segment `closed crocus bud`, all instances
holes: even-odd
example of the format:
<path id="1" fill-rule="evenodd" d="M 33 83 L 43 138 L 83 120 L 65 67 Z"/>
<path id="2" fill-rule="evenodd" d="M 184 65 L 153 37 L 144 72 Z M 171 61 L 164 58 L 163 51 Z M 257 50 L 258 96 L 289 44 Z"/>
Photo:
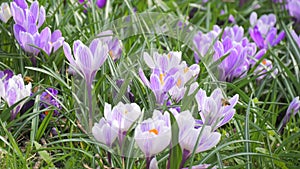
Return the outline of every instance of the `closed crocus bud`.
<path id="1" fill-rule="evenodd" d="M 99 8 L 103 8 L 106 4 L 106 0 L 97 0 L 96 3 L 96 4 L 98 7 Z"/>
<path id="2" fill-rule="evenodd" d="M 12 14 L 11 16 L 11 11 L 8 3 L 2 3 L 0 9 L 0 21 L 1 19 L 4 23 L 8 23 L 6 22 L 11 18 Z"/>
<path id="3" fill-rule="evenodd" d="M 145 120 L 138 125 L 135 130 L 134 138 L 138 146 L 142 151 L 145 155 L 147 159 L 159 153 L 165 149 L 170 143 L 171 139 L 171 128 L 169 120 L 167 118 L 169 114 L 165 111 L 165 115 L 167 114 L 167 116 L 164 116 L 159 111 L 155 111 L 153 117 L 146 120 Z"/>
<path id="4" fill-rule="evenodd" d="M 290 119 L 292 115 L 296 115 L 296 114 L 300 109 L 300 103 L 299 96 L 297 97 L 295 97 L 290 104 L 283 119 L 282 125 L 280 126 L 279 131 L 283 131 L 282 130 L 286 125 Z"/>

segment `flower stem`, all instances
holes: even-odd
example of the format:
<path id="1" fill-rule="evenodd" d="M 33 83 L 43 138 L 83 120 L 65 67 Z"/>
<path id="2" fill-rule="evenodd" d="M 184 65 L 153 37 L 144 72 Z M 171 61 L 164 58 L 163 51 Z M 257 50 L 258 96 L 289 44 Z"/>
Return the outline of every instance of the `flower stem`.
<path id="1" fill-rule="evenodd" d="M 92 110 L 93 112 L 92 107 L 92 87 L 91 82 L 90 84 L 87 80 L 87 88 L 88 96 L 89 102 L 88 100 L 89 104 L 89 128 L 91 131 L 93 124 L 93 115 Z"/>

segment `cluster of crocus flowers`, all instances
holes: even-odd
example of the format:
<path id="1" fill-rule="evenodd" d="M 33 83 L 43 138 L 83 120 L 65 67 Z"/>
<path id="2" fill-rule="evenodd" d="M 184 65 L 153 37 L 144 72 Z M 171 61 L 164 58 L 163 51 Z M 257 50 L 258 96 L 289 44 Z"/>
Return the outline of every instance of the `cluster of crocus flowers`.
<path id="1" fill-rule="evenodd" d="M 251 37 L 256 44 L 258 48 L 262 49 L 266 49 L 270 46 L 274 46 L 278 44 L 285 36 L 285 35 L 284 31 L 281 31 L 277 36 L 276 20 L 276 16 L 273 14 L 266 15 L 262 15 L 258 20 L 257 16 L 258 17 L 256 12 L 252 12 L 250 16 L 250 23 L 252 27 L 253 28 L 249 28 L 249 32 Z"/>
<path id="2" fill-rule="evenodd" d="M 201 58 L 207 55 L 212 55 L 213 61 L 215 62 L 219 61 L 220 62 L 217 68 L 218 70 L 218 76 L 219 80 L 224 81 L 231 81 L 235 78 L 244 77 L 252 64 L 251 58 L 260 58 L 265 52 L 264 50 L 257 52 L 256 44 L 249 42 L 248 37 L 244 37 L 244 31 L 243 27 L 236 25 L 232 27 L 226 27 L 222 35 L 220 35 L 222 31 L 219 26 L 215 25 L 212 31 L 205 34 L 200 31 L 194 36 L 193 42 L 195 46 L 195 56 L 196 62 L 199 62 Z M 214 53 L 208 52 L 210 51 L 214 51 Z"/>
<path id="3" fill-rule="evenodd" d="M 120 101 L 116 106 L 112 108 L 110 104 L 106 103 L 105 102 L 104 111 L 104 117 L 100 119 L 99 123 L 95 123 L 92 129 L 92 133 L 96 140 L 106 145 L 111 148 L 117 137 L 119 141 L 119 145 L 122 146 L 123 141 L 128 131 L 131 127 L 138 119 L 141 115 L 141 110 L 139 106 L 135 103 L 128 104 L 124 104 Z"/>
<path id="4" fill-rule="evenodd" d="M 57 90 L 53 88 L 49 88 L 47 89 L 42 93 L 40 97 L 41 103 L 40 102 L 41 107 L 46 108 L 50 107 L 51 106 L 55 107 L 55 109 L 53 115 L 57 116 L 58 115 L 59 115 L 58 109 L 61 109 L 61 105 L 59 104 L 58 95 L 58 90 Z M 46 114 L 42 114 L 42 118 L 46 115 L 48 114 L 48 110 L 44 113 Z"/>
<path id="5" fill-rule="evenodd" d="M 12 15 L 11 16 L 11 11 L 8 3 L 6 2 L 5 2 L 1 4 L 0 9 L 0 20 L 4 22 L 5 23 L 7 23 L 9 19 L 10 19 Z"/>
<path id="6" fill-rule="evenodd" d="M 46 18 L 45 14 L 45 10 L 43 6 L 39 7 L 38 1 L 34 1 L 29 8 L 25 0 L 16 0 L 13 2 L 11 2 L 11 11 L 13 18 L 15 22 L 14 27 L 14 34 L 16 39 L 22 48 L 27 52 L 32 54 L 36 57 L 40 52 L 40 48 L 49 55 L 57 50 L 61 47 L 64 40 L 60 31 L 61 30 L 57 30 L 52 33 L 49 27 L 45 27 L 40 33 L 38 29 L 44 24 Z"/>
<path id="7" fill-rule="evenodd" d="M 14 119 L 17 115 L 18 113 L 21 109 L 26 100 L 25 99 L 30 96 L 32 87 L 31 83 L 25 85 L 22 77 L 21 74 L 17 75 L 13 75 L 12 71 L 8 70 L 4 71 L 0 71 L 0 97 L 6 102 L 9 107 L 14 106 L 12 110 L 11 111 L 11 119 Z"/>
<path id="8" fill-rule="evenodd" d="M 160 54 L 155 51 L 152 58 L 148 53 L 144 53 L 144 60 L 148 67 L 151 69 L 152 73 L 150 77 L 150 82 L 146 77 L 142 69 L 139 70 L 139 74 L 143 82 L 146 86 L 152 90 L 156 98 L 156 102 L 159 104 L 163 104 L 167 100 L 169 95 L 170 95 L 174 102 L 178 102 L 182 99 L 186 91 L 186 84 L 192 79 L 198 76 L 200 70 L 199 65 L 195 64 L 188 66 L 185 61 L 181 61 L 181 52 L 170 52 L 167 54 Z M 194 89 L 198 87 L 193 87 Z"/>

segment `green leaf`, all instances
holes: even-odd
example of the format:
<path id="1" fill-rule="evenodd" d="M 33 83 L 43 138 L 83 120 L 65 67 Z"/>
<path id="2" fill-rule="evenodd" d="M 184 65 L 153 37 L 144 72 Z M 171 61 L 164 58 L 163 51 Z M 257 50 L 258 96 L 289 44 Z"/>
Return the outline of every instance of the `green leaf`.
<path id="1" fill-rule="evenodd" d="M 182 151 L 178 141 L 178 137 L 179 131 L 178 125 L 175 118 L 171 112 L 170 115 L 172 127 L 172 146 L 175 145 L 170 151 L 170 158 L 169 156 L 170 168 L 173 169 L 178 169 L 182 160 Z"/>

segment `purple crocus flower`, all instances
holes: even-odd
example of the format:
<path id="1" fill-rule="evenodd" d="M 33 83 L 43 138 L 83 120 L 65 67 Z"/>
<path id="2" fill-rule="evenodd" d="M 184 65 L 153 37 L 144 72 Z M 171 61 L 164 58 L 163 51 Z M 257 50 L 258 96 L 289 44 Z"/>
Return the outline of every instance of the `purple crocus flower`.
<path id="1" fill-rule="evenodd" d="M 231 38 L 227 37 L 225 37 L 225 38 L 222 42 L 218 41 L 215 43 L 214 47 L 215 53 L 212 60 L 216 61 L 225 56 L 226 58 L 218 65 L 219 75 L 219 79 L 223 81 L 231 81 L 235 78 L 239 77 L 243 77 L 245 76 L 247 71 L 249 70 L 250 66 L 249 58 L 254 55 L 255 55 L 256 49 L 256 48 L 255 44 L 251 43 L 247 43 L 247 39 L 245 39 L 244 38 L 246 46 L 242 43 L 235 43 Z"/>
<path id="2" fill-rule="evenodd" d="M 25 85 L 23 79 L 21 75 L 20 74 L 18 75 L 14 75 L 11 77 L 7 79 L 2 79 L 0 81 L 0 95 L 7 103 L 9 107 L 13 106 L 14 105 L 18 102 L 19 102 L 11 111 L 11 119 L 13 120 L 17 115 L 17 114 L 21 109 L 23 105 L 26 101 L 25 98 L 31 95 L 31 89 L 32 87 L 30 82 L 28 85 Z M 7 78 L 9 76 L 5 77 Z"/>
<path id="3" fill-rule="evenodd" d="M 198 63 L 201 59 L 201 58 L 205 56 L 210 53 L 206 53 L 209 51 L 210 47 L 212 47 L 214 42 L 218 39 L 218 37 L 222 30 L 216 25 L 214 25 L 213 30 L 205 34 L 200 31 L 194 36 L 193 41 L 193 42 L 195 46 L 195 50 L 194 55 L 196 63 Z"/>
<path id="4" fill-rule="evenodd" d="M 107 0 L 96 0 L 96 4 L 98 8 L 101 8 L 105 7 L 106 3 Z M 80 4 L 84 3 L 86 1 L 84 0 L 78 0 Z M 85 8 L 89 5 L 85 4 L 85 6 L 84 4 Z M 89 3 L 92 1 L 88 0 Z"/>
<path id="5" fill-rule="evenodd" d="M 51 35 L 51 29 L 47 27 L 40 32 L 37 30 L 41 27 L 45 20 L 45 10 L 43 6 L 39 7 L 38 1 L 34 1 L 31 5 L 29 9 L 27 9 L 27 2 L 20 0 L 11 3 L 12 15 L 15 21 L 14 28 L 14 34 L 16 39 L 22 48 L 27 52 L 32 54 L 36 56 L 38 55 L 41 49 L 49 55 L 54 52 L 60 47 L 61 47 L 64 40 L 60 31 L 58 30 L 54 31 Z"/>
<path id="6" fill-rule="evenodd" d="M 198 106 L 199 113 L 201 117 L 201 119 L 204 125 L 210 126 L 212 127 L 212 131 L 214 131 L 218 128 L 227 123 L 232 119 L 236 111 L 234 108 L 238 101 L 239 95 L 236 94 L 236 95 L 227 101 L 224 97 L 220 88 L 216 88 L 212 93 L 210 97 L 206 97 L 206 93 L 204 90 L 200 89 L 196 95 L 196 99 Z"/>
<path id="7" fill-rule="evenodd" d="M 297 97 L 295 97 L 290 104 L 283 119 L 282 125 L 280 126 L 279 131 L 283 131 L 282 130 L 286 125 L 290 119 L 293 113 L 294 116 L 295 114 L 296 116 L 296 114 L 300 109 L 300 105 L 299 96 Z"/>
<path id="8" fill-rule="evenodd" d="M 295 17 L 297 20 L 297 22 L 300 22 L 300 10 L 299 12 L 300 6 L 300 1 L 298 0 L 289 0 L 287 4 L 287 9 L 289 10 L 289 14 L 293 17 Z"/>
<path id="9" fill-rule="evenodd" d="M 274 27 L 270 28 L 270 29 L 265 38 L 262 35 L 259 31 L 257 26 L 256 26 L 252 29 L 251 27 L 249 30 L 250 35 L 254 42 L 257 44 L 258 48 L 263 49 L 263 48 L 267 49 L 269 46 L 275 46 L 285 37 L 285 33 L 284 31 L 280 32 L 277 36 L 277 29 Z"/>
<path id="10" fill-rule="evenodd" d="M 98 71 L 107 58 L 108 53 L 108 49 L 107 45 L 102 43 L 103 42 L 99 39 L 94 39 L 91 43 L 89 47 L 85 45 L 79 40 L 75 41 L 73 44 L 73 49 L 74 57 L 72 54 L 71 49 L 68 43 L 65 42 L 63 45 L 64 52 L 66 57 L 69 61 L 71 65 L 72 66 L 83 74 L 84 78 L 86 82 L 87 89 L 89 102 L 89 126 L 91 129 L 93 124 L 92 97 L 92 82 L 94 79 Z"/>
<path id="11" fill-rule="evenodd" d="M 122 53 L 121 42 L 115 37 L 113 37 L 113 32 L 110 30 L 106 30 L 108 31 L 104 31 L 97 35 L 100 40 L 108 45 L 109 53 L 109 54 L 114 61 L 118 60 L 120 57 Z"/>
<path id="12" fill-rule="evenodd" d="M 4 2 L 6 3 L 2 3 L 0 7 L 0 21 L 1 19 L 4 23 L 8 23 L 6 22 L 11 18 L 12 14 L 11 16 L 11 11 L 8 3 Z"/>
<path id="13" fill-rule="evenodd" d="M 42 93 L 40 97 L 41 103 L 40 105 L 45 108 L 49 108 L 47 107 L 52 106 L 56 108 L 58 108 L 54 110 L 54 114 L 52 114 L 56 116 L 60 114 L 59 113 L 57 109 L 61 109 L 61 105 L 59 104 L 57 94 L 58 96 L 58 90 L 57 90 L 53 88 L 50 88 L 46 89 L 46 91 Z M 45 114 L 47 115 L 48 110 Z"/>
<path id="14" fill-rule="evenodd" d="M 96 4 L 98 7 L 99 8 L 103 8 L 106 4 L 106 0 L 97 0 L 96 3 Z"/>
<path id="15" fill-rule="evenodd" d="M 141 68 L 139 71 L 140 78 L 146 86 L 152 90 L 156 98 L 156 102 L 161 105 L 163 104 L 166 99 L 167 95 L 167 94 L 171 88 L 175 85 L 175 81 L 173 76 L 172 75 L 166 74 L 157 69 L 153 71 L 150 77 L 150 82 L 147 78 Z"/>
<path id="16" fill-rule="evenodd" d="M 256 44 L 257 44 L 258 48 L 263 49 L 263 48 L 267 49 L 269 46 L 274 46 L 278 44 L 285 36 L 285 35 L 284 31 L 281 31 L 277 36 L 277 28 L 275 27 L 276 21 L 276 16 L 273 14 L 266 15 L 262 15 L 258 20 L 257 18 L 257 14 L 254 12 L 252 12 L 250 18 L 250 24 L 251 24 L 253 28 L 249 28 L 249 32 L 251 37 Z"/>

